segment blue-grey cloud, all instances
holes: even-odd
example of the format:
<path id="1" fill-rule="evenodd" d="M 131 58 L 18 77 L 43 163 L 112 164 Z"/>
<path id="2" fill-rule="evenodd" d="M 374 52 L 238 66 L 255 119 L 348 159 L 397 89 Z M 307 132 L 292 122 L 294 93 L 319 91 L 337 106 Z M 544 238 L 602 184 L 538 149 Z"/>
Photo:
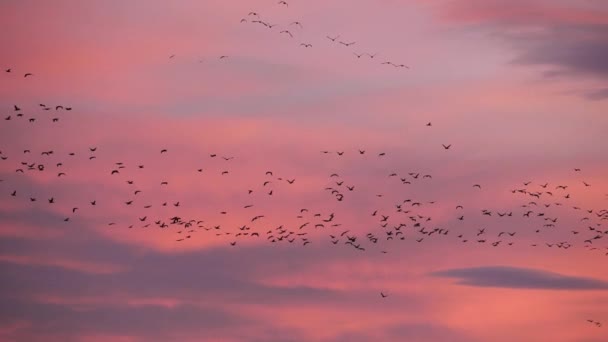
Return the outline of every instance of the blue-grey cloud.
<path id="1" fill-rule="evenodd" d="M 601 100 L 608 99 L 608 88 L 604 88 L 602 89 L 594 90 L 586 92 L 585 95 L 586 98 L 592 100 Z"/>
<path id="2" fill-rule="evenodd" d="M 583 26 L 563 25 L 556 23 L 548 26 L 545 32 L 534 34 L 527 33 L 525 34 L 511 35 L 511 37 L 523 51 L 515 61 L 524 64 L 539 64 L 553 66 L 567 74 L 579 74 L 601 78 L 608 78 L 608 25 L 587 25 Z"/>
<path id="3" fill-rule="evenodd" d="M 431 273 L 431 275 L 439 277 L 456 278 L 458 284 L 481 287 L 490 287 L 524 289 L 570 290 L 608 290 L 608 281 L 598 279 L 565 275 L 534 269 L 503 266 L 487 266 L 485 267 L 479 267 L 455 269 L 444 270 Z"/>
<path id="4" fill-rule="evenodd" d="M 66 340 L 71 340 L 71 336 L 77 336 L 81 334 L 100 334 L 133 335 L 143 337 L 149 341 L 161 341 L 176 340 L 174 336 L 183 333 L 196 334 L 200 336 L 210 336 L 220 331 L 222 327 L 227 325 L 246 329 L 253 324 L 254 320 L 221 310 L 215 307 L 206 307 L 187 305 L 171 308 L 166 308 L 153 306 L 137 307 L 115 307 L 101 306 L 91 307 L 84 310 L 77 310 L 63 305 L 35 303 L 0 297 L 0 321 L 19 320 L 31 322 L 32 326 L 28 330 L 31 340 L 40 341 L 46 340 L 44 336 L 61 334 L 66 335 Z"/>
<path id="5" fill-rule="evenodd" d="M 322 341 L 325 342 L 356 342 L 379 341 L 394 342 L 401 341 L 416 342 L 439 341 L 462 342 L 474 342 L 479 340 L 464 332 L 437 324 L 427 323 L 417 323 L 403 322 L 380 327 L 373 329 L 347 331 L 328 339 Z"/>
<path id="6" fill-rule="evenodd" d="M 485 19 L 482 25 L 474 25 L 467 27 L 476 30 L 482 29 L 490 33 L 495 37 L 501 37 L 506 44 L 512 46 L 518 53 L 513 60 L 514 64 L 522 65 L 541 66 L 545 69 L 541 74 L 546 77 L 581 77 L 601 83 L 608 82 L 608 25 L 602 22 L 581 20 L 575 21 L 545 13 L 542 9 L 546 6 L 554 6 L 560 9 L 570 9 L 575 16 L 577 11 L 587 10 L 583 4 L 572 2 L 546 2 L 539 0 L 490 0 L 482 2 L 479 6 L 487 6 L 489 10 L 504 14 Z M 584 89 L 582 93 L 583 97 L 590 100 L 602 100 L 608 98 L 605 91 L 594 89 Z M 608 15 L 605 5 L 601 5 L 595 10 L 598 15 L 604 14 Z M 512 15 L 508 9 L 518 7 L 518 12 L 523 15 Z M 470 6 L 470 2 L 462 2 L 463 6 Z"/>

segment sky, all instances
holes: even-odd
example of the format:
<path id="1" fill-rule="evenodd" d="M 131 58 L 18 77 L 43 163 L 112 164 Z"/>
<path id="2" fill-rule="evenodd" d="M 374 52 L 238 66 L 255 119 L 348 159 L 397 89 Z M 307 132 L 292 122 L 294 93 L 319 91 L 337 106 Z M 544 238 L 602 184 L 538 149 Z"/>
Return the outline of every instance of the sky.
<path id="1" fill-rule="evenodd" d="M 608 4 L 600 0 L 330 0 L 288 0 L 286 5 L 273 0 L 80 1 L 4 0 L 0 2 L 0 265 L 0 342 L 294 341 L 598 342 L 608 340 L 608 211 L 608 115 Z"/>

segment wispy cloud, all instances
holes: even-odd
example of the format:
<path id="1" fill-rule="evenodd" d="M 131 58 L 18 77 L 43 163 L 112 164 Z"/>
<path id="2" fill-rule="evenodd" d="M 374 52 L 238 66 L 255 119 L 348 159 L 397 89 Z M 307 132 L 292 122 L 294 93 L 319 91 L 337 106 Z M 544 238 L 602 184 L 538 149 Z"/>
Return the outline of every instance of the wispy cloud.
<path id="1" fill-rule="evenodd" d="M 481 287 L 492 287 L 522 289 L 570 290 L 604 290 L 608 289 L 608 281 L 598 279 L 565 275 L 541 270 L 503 266 L 488 266 L 482 267 L 453 269 L 434 272 L 432 275 L 439 277 L 456 278 L 458 284 Z"/>

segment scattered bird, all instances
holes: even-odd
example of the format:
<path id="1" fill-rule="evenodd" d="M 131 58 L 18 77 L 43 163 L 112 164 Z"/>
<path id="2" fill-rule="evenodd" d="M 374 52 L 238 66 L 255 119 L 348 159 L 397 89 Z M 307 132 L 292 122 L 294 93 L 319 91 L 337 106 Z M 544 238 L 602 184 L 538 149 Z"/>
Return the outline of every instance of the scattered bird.
<path id="1" fill-rule="evenodd" d="M 355 42 L 350 42 L 348 43 L 340 41 L 338 42 L 343 45 L 348 47 L 355 44 Z"/>

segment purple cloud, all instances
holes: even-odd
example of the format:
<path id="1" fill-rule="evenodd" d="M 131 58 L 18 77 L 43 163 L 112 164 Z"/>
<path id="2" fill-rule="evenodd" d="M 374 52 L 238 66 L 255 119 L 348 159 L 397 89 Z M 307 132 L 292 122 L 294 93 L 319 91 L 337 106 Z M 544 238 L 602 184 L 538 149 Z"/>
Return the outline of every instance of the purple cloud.
<path id="1" fill-rule="evenodd" d="M 492 287 L 522 289 L 570 290 L 604 290 L 608 289 L 608 282 L 603 280 L 583 277 L 570 276 L 541 270 L 503 266 L 488 266 L 484 267 L 480 267 L 453 269 L 435 272 L 431 275 L 439 277 L 456 278 L 458 284 L 480 287 Z"/>

